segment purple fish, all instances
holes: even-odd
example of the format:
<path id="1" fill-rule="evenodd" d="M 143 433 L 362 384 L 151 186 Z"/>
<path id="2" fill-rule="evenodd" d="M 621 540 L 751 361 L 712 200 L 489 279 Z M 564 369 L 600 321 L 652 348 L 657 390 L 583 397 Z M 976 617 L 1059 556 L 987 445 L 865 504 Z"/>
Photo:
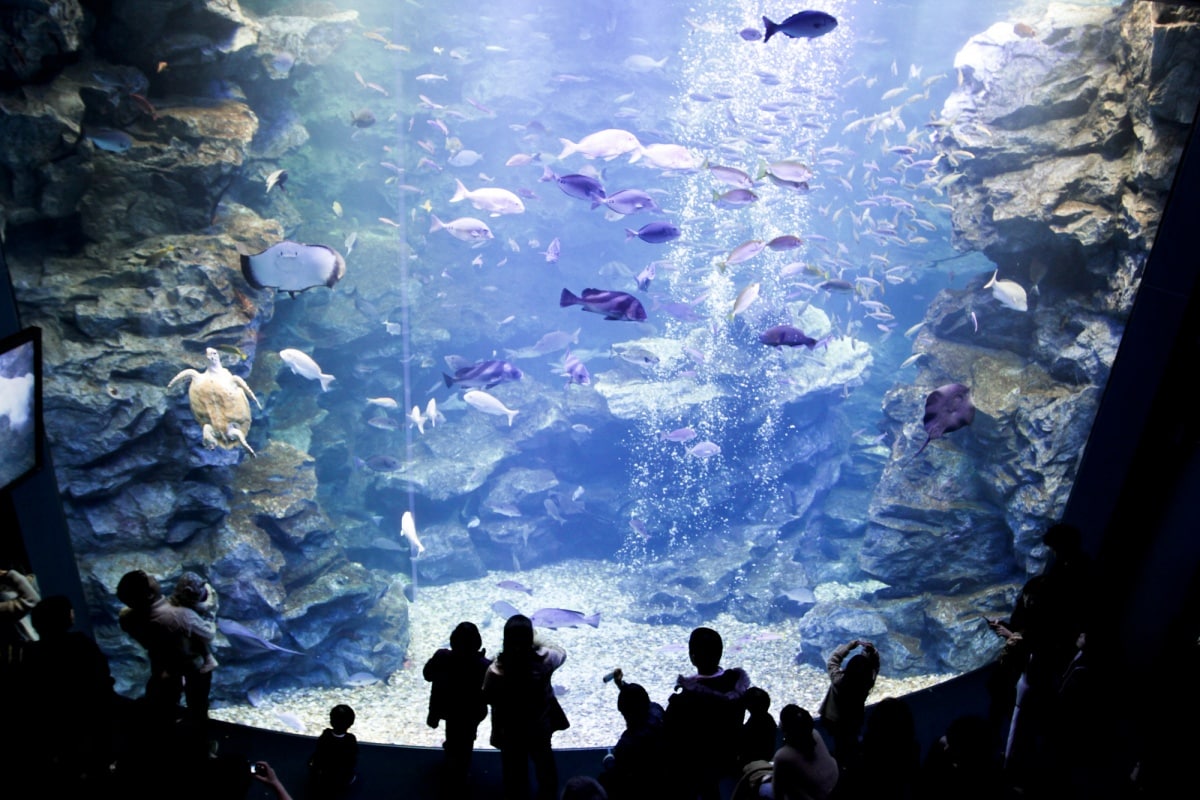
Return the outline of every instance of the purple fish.
<path id="1" fill-rule="evenodd" d="M 523 376 L 522 370 L 509 362 L 501 360 L 487 360 L 457 369 L 453 377 L 443 373 L 446 386 L 450 388 L 456 384 L 463 388 L 490 388 L 503 382 L 520 380 Z"/>
<path id="2" fill-rule="evenodd" d="M 580 304 L 584 310 L 604 315 L 606 320 L 644 321 L 647 317 L 644 307 L 637 298 L 625 292 L 588 288 L 584 289 L 581 296 L 576 296 L 564 287 L 560 299 L 560 307 Z"/>
<path id="3" fill-rule="evenodd" d="M 636 283 L 639 291 L 647 291 L 656 274 L 656 270 L 655 263 L 651 263 L 644 268 L 636 277 Z"/>
<path id="4" fill-rule="evenodd" d="M 503 588 L 522 592 L 532 596 L 533 594 L 533 590 L 526 586 L 514 580 L 502 580 L 495 585 L 499 588 Z"/>
<path id="5" fill-rule="evenodd" d="M 672 431 L 660 433 L 660 438 L 667 441 L 682 443 L 688 442 L 696 437 L 696 432 L 691 427 L 683 427 Z"/>
<path id="6" fill-rule="evenodd" d="M 548 167 L 544 167 L 543 177 L 539 181 L 551 181 L 556 182 L 560 189 L 569 196 L 593 202 L 593 208 L 606 197 L 605 191 L 600 181 L 587 175 L 579 174 L 557 175 Z"/>
<path id="7" fill-rule="evenodd" d="M 811 350 L 822 344 L 827 344 L 828 337 L 822 340 L 816 340 L 806 335 L 802 330 L 790 325 L 776 325 L 759 334 L 759 342 L 778 348 L 784 346 L 792 347 L 805 346 Z"/>
<path id="8" fill-rule="evenodd" d="M 776 33 L 782 33 L 791 38 L 816 38 L 832 31 L 838 24 L 836 18 L 824 12 L 811 10 L 806 10 L 794 14 L 778 24 L 763 16 L 762 20 L 765 28 L 764 44 Z"/>
<path id="9" fill-rule="evenodd" d="M 565 388 L 572 384 L 589 385 L 591 381 L 590 373 L 580 359 L 572 354 L 567 349 L 564 359 L 564 373 L 569 379 Z"/>
<path id="10" fill-rule="evenodd" d="M 672 223 L 664 221 L 658 221 L 645 224 L 636 231 L 626 228 L 626 241 L 636 237 L 648 243 L 664 243 L 678 238 L 681 234 L 680 229 Z"/>
<path id="11" fill-rule="evenodd" d="M 593 208 L 597 205 L 602 204 L 618 214 L 627 215 L 644 210 L 661 210 L 650 195 L 643 191 L 635 189 L 624 189 L 602 198 L 593 200 Z"/>
<path id="12" fill-rule="evenodd" d="M 495 602 L 491 605 L 491 609 L 496 613 L 506 619 L 515 615 L 520 614 L 520 611 L 506 601 L 501 600 Z"/>
<path id="13" fill-rule="evenodd" d="M 723 208 L 740 208 L 755 203 L 759 199 L 757 194 L 748 189 L 742 188 L 734 188 L 723 193 L 713 192 L 713 200 L 716 205 Z"/>
<path id="14" fill-rule="evenodd" d="M 533 612 L 530 618 L 535 627 L 554 629 L 578 627 L 582 625 L 588 625 L 598 629 L 600 618 L 600 614 L 585 615 L 578 611 L 556 608 L 543 608 Z"/>

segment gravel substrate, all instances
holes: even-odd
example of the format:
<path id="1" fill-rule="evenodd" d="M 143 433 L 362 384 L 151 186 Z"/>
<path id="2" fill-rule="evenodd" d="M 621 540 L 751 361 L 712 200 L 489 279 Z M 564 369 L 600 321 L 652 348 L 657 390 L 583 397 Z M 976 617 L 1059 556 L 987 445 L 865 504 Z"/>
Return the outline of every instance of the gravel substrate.
<path id="1" fill-rule="evenodd" d="M 357 719 L 351 731 L 363 742 L 438 747 L 443 733 L 425 725 L 430 685 L 422 678 L 422 666 L 438 647 L 447 647 L 450 632 L 460 621 L 474 621 L 479 627 L 489 656 L 500 651 L 503 619 L 489 608 L 495 601 L 506 600 L 528 616 L 540 608 L 564 608 L 602 615 L 598 628 L 537 629 L 537 637 L 560 644 L 567 652 L 566 661 L 552 679 L 572 726 L 554 737 L 555 748 L 611 747 L 624 727 L 616 706 L 617 689 L 601 677 L 617 666 L 623 669 L 627 680 L 643 684 L 653 699 L 665 706 L 679 674 L 692 674 L 686 647 L 690 626 L 640 624 L 625 617 L 635 598 L 617 588 L 625 566 L 599 561 L 572 561 L 519 572 L 494 572 L 484 578 L 443 586 L 421 587 L 410 610 L 411 642 L 406 666 L 383 681 L 364 686 L 287 690 L 255 698 L 255 704 L 221 705 L 210 712 L 215 719 L 269 729 L 317 735 L 328 725 L 328 711 L 341 702 L 355 708 Z M 770 696 L 773 716 L 787 703 L 796 703 L 815 712 L 829 683 L 825 671 L 794 663 L 800 640 L 798 619 L 758 627 L 723 613 L 707 624 L 720 632 L 725 642 L 724 666 L 741 666 Z M 917 690 L 947 680 L 951 675 L 934 675 L 898 680 L 886 678 L 886 666 L 871 696 L 872 701 Z M 859 595 L 866 586 L 823 585 L 815 590 L 820 600 Z M 533 595 L 495 586 L 504 579 L 517 581 L 533 590 Z M 490 720 L 482 722 L 476 747 L 489 747 Z"/>

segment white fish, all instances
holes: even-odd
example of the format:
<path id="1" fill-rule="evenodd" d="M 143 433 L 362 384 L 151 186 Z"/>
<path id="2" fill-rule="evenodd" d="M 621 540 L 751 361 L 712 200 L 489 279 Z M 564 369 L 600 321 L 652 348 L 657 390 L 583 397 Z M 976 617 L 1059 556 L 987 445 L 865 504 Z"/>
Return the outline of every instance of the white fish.
<path id="1" fill-rule="evenodd" d="M 335 379 L 333 375 L 323 373 L 317 362 L 300 350 L 288 348 L 279 352 L 280 357 L 291 369 L 294 373 L 310 380 L 318 380 L 321 385 L 322 391 L 328 391 L 329 383 Z"/>
<path id="2" fill-rule="evenodd" d="M 405 511 L 402 516 L 401 523 L 401 533 L 416 550 L 417 555 L 422 554 L 426 549 L 417 536 L 414 519 L 411 511 Z"/>
<path id="3" fill-rule="evenodd" d="M 432 223 L 430 233 L 445 229 L 457 239 L 470 243 L 472 247 L 480 247 L 495 237 L 489 227 L 482 221 L 475 218 L 465 217 L 459 218 L 447 223 L 442 222 L 436 215 L 431 214 Z"/>
<path id="4" fill-rule="evenodd" d="M 445 421 L 445 417 L 437 407 L 436 398 L 430 398 L 425 411 L 425 419 L 435 428 L 437 423 Z"/>
<path id="5" fill-rule="evenodd" d="M 279 169 L 269 174 L 266 178 L 266 193 L 268 193 L 276 186 L 282 186 L 287 177 L 287 171 L 284 169 Z"/>
<path id="6" fill-rule="evenodd" d="M 561 160 L 574 153 L 580 153 L 587 158 L 598 158 L 609 160 L 640 148 L 640 143 L 634 134 L 621 129 L 606 129 L 587 135 L 576 144 L 564 138 L 559 138 L 564 148 L 557 158 Z"/>
<path id="7" fill-rule="evenodd" d="M 634 72 L 644 73 L 663 68 L 669 58 L 664 56 L 661 60 L 656 60 L 649 56 L 640 54 L 635 54 L 627 57 L 623 62 L 623 66 L 627 69 Z"/>
<path id="8" fill-rule="evenodd" d="M 720 446 L 710 441 L 706 440 L 691 447 L 686 450 L 687 455 L 699 458 L 708 458 L 716 455 L 721 452 Z"/>
<path id="9" fill-rule="evenodd" d="M 420 410 L 419 406 L 414 405 L 411 410 L 406 416 L 412 423 L 418 427 L 419 432 L 423 435 L 424 433 L 424 425 L 427 420 Z"/>
<path id="10" fill-rule="evenodd" d="M 730 320 L 743 311 L 756 301 L 759 297 L 760 283 L 754 282 L 742 289 L 735 300 L 733 308 L 729 315 Z"/>
<path id="11" fill-rule="evenodd" d="M 993 297 L 1004 306 L 1019 311 L 1024 312 L 1028 310 L 1027 295 L 1025 289 L 1015 282 L 1007 279 L 997 279 L 998 268 L 988 283 L 984 285 L 984 289 L 991 288 Z"/>
<path id="12" fill-rule="evenodd" d="M 448 159 L 448 163 L 454 166 L 461 167 L 465 167 L 472 166 L 483 158 L 483 155 L 479 152 L 467 149 L 464 149 L 457 152 Z"/>
<path id="13" fill-rule="evenodd" d="M 350 255 L 357 240 L 357 231 L 352 231 L 346 238 L 344 244 L 346 251 L 346 257 Z"/>
<path id="14" fill-rule="evenodd" d="M 903 361 L 900 365 L 900 368 L 904 368 L 913 364 L 917 362 L 925 353 L 915 353 Z"/>
<path id="15" fill-rule="evenodd" d="M 388 397 L 376 397 L 367 399 L 368 404 L 390 409 L 394 409 L 398 407 L 398 403 L 394 398 Z"/>
<path id="16" fill-rule="evenodd" d="M 465 402 L 478 410 L 491 415 L 505 415 L 508 419 L 508 426 L 512 426 L 513 419 L 519 410 L 508 409 L 501 401 L 484 391 L 480 390 L 471 390 L 464 393 L 463 398 Z"/>
<path id="17" fill-rule="evenodd" d="M 524 204 L 518 196 L 509 190 L 496 187 L 484 187 L 474 190 L 468 190 L 460 180 L 456 179 L 456 191 L 450 199 L 451 203 L 467 200 L 476 208 L 487 212 L 492 216 L 523 213 L 525 209 Z"/>
<path id="18" fill-rule="evenodd" d="M 676 144 L 652 144 L 637 148 L 632 154 L 628 163 L 633 163 L 645 158 L 645 164 L 654 168 L 669 170 L 693 170 L 699 166 L 694 156 L 686 147 Z"/>

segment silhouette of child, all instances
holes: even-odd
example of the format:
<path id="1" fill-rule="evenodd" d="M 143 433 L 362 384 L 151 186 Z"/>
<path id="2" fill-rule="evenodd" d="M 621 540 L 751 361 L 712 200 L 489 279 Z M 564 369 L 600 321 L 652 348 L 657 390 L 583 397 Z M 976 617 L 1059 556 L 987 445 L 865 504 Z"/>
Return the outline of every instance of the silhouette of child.
<path id="1" fill-rule="evenodd" d="M 187 571 L 180 576 L 168 601 L 174 606 L 192 609 L 206 621 L 215 625 L 217 609 L 217 597 L 209 584 L 198 573 Z M 202 674 L 211 673 L 218 664 L 211 650 L 211 639 L 192 634 L 187 641 L 196 665 L 197 671 Z"/>
<path id="2" fill-rule="evenodd" d="M 617 706 L 627 726 L 615 745 L 603 760 L 604 770 L 599 777 L 599 782 L 613 800 L 624 798 L 662 797 L 668 785 L 663 776 L 663 763 L 667 753 L 663 722 L 664 710 L 661 705 L 650 700 L 648 693 L 641 685 L 624 681 L 622 670 L 617 669 L 611 674 L 620 690 Z"/>
<path id="3" fill-rule="evenodd" d="M 348 732 L 356 717 L 352 707 L 340 703 L 330 710 L 330 727 L 325 729 L 319 737 L 314 751 L 308 762 L 311 797 L 320 798 L 330 798 L 337 797 L 354 782 L 358 753 L 357 738 Z"/>
<path id="4" fill-rule="evenodd" d="M 432 684 L 427 719 L 428 726 L 435 729 L 443 719 L 446 723 L 443 794 L 448 797 L 465 796 L 471 758 L 479 724 L 488 714 L 482 691 L 483 679 L 492 661 L 486 657 L 478 627 L 472 622 L 461 622 L 450 635 L 450 649 L 439 648 L 424 666 L 423 677 Z"/>
<path id="5" fill-rule="evenodd" d="M 777 727 L 775 719 L 769 712 L 770 696 L 763 688 L 752 686 L 745 692 L 745 704 L 749 715 L 742 727 L 739 751 L 739 763 L 743 766 L 755 760 L 770 761 L 776 749 Z"/>

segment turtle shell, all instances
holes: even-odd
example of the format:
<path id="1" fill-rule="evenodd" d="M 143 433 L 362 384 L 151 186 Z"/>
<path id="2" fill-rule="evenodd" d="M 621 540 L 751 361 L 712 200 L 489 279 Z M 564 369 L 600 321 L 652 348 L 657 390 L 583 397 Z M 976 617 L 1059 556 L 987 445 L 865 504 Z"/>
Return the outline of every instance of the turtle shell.
<path id="1" fill-rule="evenodd" d="M 248 436 L 252 419 L 248 398 L 242 388 L 236 383 L 232 374 L 224 371 L 217 373 L 210 369 L 191 379 L 189 390 L 189 401 L 192 412 L 198 423 L 211 425 L 214 437 L 223 448 L 229 449 L 241 447 L 241 443 L 226 434 L 231 424 Z"/>

